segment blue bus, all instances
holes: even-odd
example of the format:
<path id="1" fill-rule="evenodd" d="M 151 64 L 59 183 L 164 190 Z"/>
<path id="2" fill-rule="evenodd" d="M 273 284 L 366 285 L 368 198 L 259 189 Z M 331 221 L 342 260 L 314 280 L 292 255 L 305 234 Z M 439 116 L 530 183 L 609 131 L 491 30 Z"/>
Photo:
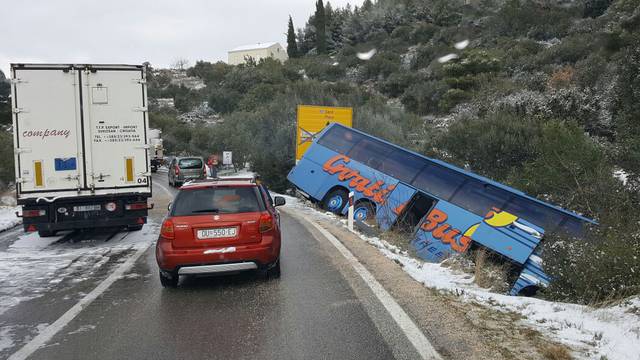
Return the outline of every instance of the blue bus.
<path id="1" fill-rule="evenodd" d="M 593 220 L 536 199 L 520 191 L 438 160 L 429 158 L 357 130 L 335 123 L 326 127 L 316 138 L 303 157 L 288 175 L 288 179 L 304 197 L 320 204 L 323 208 L 338 214 L 347 213 L 348 192 L 355 193 L 355 216 L 357 221 L 374 220 L 383 231 L 399 226 L 412 231 L 411 244 L 423 260 L 437 263 L 448 257 L 467 251 L 473 243 L 503 256 L 521 269 L 519 276 L 511 290 L 511 295 L 530 294 L 549 284 L 549 276 L 544 273 L 538 246 L 545 232 L 562 231 L 578 237 L 583 233 L 586 224 L 594 224 Z"/>

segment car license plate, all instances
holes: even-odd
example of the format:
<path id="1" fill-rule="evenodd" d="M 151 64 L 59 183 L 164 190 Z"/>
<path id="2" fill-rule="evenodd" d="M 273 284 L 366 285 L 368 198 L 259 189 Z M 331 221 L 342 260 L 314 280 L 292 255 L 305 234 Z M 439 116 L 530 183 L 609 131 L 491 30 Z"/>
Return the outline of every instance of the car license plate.
<path id="1" fill-rule="evenodd" d="M 232 227 L 230 228 L 224 228 L 206 229 L 197 231 L 197 239 L 211 239 L 222 238 L 235 237 L 238 231 L 237 227 Z"/>
<path id="2" fill-rule="evenodd" d="M 73 208 L 74 212 L 81 212 L 96 211 L 100 211 L 101 209 L 101 205 L 83 205 L 81 206 L 74 206 Z"/>

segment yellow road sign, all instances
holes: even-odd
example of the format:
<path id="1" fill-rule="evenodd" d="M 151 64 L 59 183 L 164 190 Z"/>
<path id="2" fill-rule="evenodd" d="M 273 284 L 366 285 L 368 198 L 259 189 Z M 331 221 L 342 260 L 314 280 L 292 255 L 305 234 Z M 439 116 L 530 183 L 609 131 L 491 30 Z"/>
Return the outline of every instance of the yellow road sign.
<path id="1" fill-rule="evenodd" d="M 317 135 L 329 124 L 336 122 L 352 128 L 353 108 L 339 107 L 329 107 L 317 106 L 299 105 L 297 111 L 297 125 L 296 148 L 296 160 L 300 160 Z"/>

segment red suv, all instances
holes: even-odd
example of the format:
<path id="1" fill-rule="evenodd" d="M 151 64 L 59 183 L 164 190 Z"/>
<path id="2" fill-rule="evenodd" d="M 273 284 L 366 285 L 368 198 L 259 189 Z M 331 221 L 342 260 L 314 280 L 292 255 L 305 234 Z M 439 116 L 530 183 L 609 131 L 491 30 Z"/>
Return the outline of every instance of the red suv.
<path id="1" fill-rule="evenodd" d="M 274 208 L 285 204 L 285 198 L 277 196 L 272 199 L 265 186 L 258 184 L 252 179 L 217 179 L 191 183 L 183 186 L 169 208 L 169 213 L 162 225 L 159 238 L 156 245 L 156 257 L 160 270 L 160 279 L 163 287 L 177 287 L 180 275 L 218 274 L 257 269 L 269 276 L 280 277 L 280 259 L 281 237 L 279 212 Z"/>

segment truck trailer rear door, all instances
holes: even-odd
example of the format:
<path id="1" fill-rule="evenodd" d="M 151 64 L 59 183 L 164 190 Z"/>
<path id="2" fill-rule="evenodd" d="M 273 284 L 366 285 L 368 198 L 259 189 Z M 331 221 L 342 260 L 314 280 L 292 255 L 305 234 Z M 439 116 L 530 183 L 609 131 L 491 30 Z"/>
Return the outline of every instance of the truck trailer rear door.
<path id="1" fill-rule="evenodd" d="M 144 72 L 142 68 L 92 67 L 82 71 L 83 95 L 83 104 L 87 135 L 85 139 L 85 146 L 90 154 L 87 163 L 89 187 L 97 189 L 113 189 L 138 187 L 143 188 L 150 187 L 148 161 L 146 97 L 144 82 Z"/>
<path id="2" fill-rule="evenodd" d="M 12 102 L 14 100 L 14 143 L 16 147 L 16 174 L 19 193 L 30 193 L 78 190 L 84 182 L 84 173 L 81 148 L 82 130 L 80 118 L 79 94 L 79 72 L 71 67 L 43 67 L 13 66 Z"/>

